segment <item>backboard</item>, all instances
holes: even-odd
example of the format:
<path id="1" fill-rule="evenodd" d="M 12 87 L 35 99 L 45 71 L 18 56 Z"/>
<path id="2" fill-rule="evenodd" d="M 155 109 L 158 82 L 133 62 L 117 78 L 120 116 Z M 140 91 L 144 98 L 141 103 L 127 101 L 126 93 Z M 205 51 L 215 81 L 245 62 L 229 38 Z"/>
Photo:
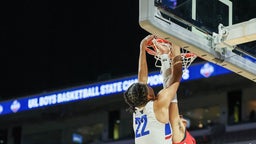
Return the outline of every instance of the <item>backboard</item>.
<path id="1" fill-rule="evenodd" d="M 256 7 L 256 2 L 248 0 L 239 1 L 237 0 L 232 1 L 228 0 L 140 0 L 139 6 L 139 23 L 142 28 L 151 33 L 163 38 L 169 41 L 174 42 L 189 51 L 194 53 L 199 57 L 205 60 L 215 63 L 255 82 L 256 82 L 256 18 L 253 17 L 253 11 Z M 242 14 L 242 9 L 246 4 L 249 6 L 246 12 Z M 250 5 L 249 1 L 255 3 Z"/>

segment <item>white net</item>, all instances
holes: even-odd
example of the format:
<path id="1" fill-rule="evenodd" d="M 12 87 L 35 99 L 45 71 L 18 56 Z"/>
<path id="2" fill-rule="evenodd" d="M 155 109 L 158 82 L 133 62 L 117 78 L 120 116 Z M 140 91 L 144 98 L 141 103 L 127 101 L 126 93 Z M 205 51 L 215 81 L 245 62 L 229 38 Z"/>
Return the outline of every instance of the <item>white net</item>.
<path id="1" fill-rule="evenodd" d="M 192 53 L 187 52 L 185 53 L 181 53 L 182 59 L 182 66 L 184 70 L 188 69 L 188 68 L 193 62 L 197 57 L 196 55 Z M 155 65 L 155 66 L 160 68 L 161 66 L 161 58 L 158 56 L 154 56 L 155 60 L 156 58 Z M 172 61 L 169 62 L 172 64 Z"/>
<path id="2" fill-rule="evenodd" d="M 160 38 L 156 39 L 153 39 L 151 45 L 149 47 L 153 48 L 155 52 L 154 57 L 156 59 L 155 64 L 156 67 L 161 67 L 161 59 L 157 48 L 156 43 L 163 45 L 171 50 L 173 48 L 171 43 L 163 39 L 159 39 Z M 181 48 L 182 63 L 183 71 L 186 71 L 188 68 L 193 62 L 197 57 L 196 55 L 190 52 L 184 48 Z M 172 64 L 172 61 L 169 62 Z"/>

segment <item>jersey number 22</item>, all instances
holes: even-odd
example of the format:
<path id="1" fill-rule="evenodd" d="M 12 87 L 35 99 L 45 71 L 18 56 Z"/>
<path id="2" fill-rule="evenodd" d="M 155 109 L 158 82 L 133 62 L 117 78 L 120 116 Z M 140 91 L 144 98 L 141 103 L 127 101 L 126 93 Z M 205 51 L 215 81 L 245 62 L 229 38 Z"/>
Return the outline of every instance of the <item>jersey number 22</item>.
<path id="1" fill-rule="evenodd" d="M 136 128 L 135 136 L 136 138 L 147 135 L 149 134 L 149 130 L 146 130 L 147 122 L 148 122 L 147 119 L 147 115 L 144 115 L 140 117 L 136 117 L 135 119 L 135 123 L 137 127 Z"/>

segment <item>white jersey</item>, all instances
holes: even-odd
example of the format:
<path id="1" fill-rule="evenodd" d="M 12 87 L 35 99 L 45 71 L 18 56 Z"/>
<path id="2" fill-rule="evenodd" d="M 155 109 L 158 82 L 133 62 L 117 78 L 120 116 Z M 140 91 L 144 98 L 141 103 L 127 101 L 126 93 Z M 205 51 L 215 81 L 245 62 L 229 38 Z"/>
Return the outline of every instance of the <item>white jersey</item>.
<path id="1" fill-rule="evenodd" d="M 171 124 L 169 123 L 162 123 L 157 120 L 153 109 L 153 101 L 149 101 L 144 108 L 140 110 L 136 110 L 135 114 L 134 112 L 133 115 L 133 127 L 135 135 L 135 144 L 172 144 L 172 133 Z"/>

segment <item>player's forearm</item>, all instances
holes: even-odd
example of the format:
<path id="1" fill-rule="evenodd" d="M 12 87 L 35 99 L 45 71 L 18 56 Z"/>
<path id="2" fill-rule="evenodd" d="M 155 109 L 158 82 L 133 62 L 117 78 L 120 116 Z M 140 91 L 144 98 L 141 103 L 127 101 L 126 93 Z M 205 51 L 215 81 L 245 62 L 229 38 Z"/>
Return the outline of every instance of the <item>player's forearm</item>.
<path id="1" fill-rule="evenodd" d="M 172 84 L 174 82 L 171 82 L 171 70 L 172 72 L 171 68 L 171 67 L 167 69 L 163 69 L 162 71 L 163 83 L 163 87 L 165 88 Z"/>
<path id="2" fill-rule="evenodd" d="M 172 61 L 172 68 L 162 69 L 163 83 L 164 88 L 165 88 L 171 85 L 175 82 L 179 82 L 181 80 L 182 76 L 182 59 L 180 55 L 179 55 L 175 57 L 174 57 Z"/>
<path id="3" fill-rule="evenodd" d="M 163 79 L 163 87 L 165 88 L 169 86 L 171 84 L 167 81 L 169 81 L 171 74 L 171 70 L 172 72 L 171 67 L 169 54 L 162 54 L 161 56 L 160 54 L 161 62 L 161 72 Z"/>
<path id="4" fill-rule="evenodd" d="M 139 61 L 138 74 L 138 81 L 143 83 L 147 83 L 148 77 L 148 71 L 146 57 L 146 53 L 144 49 L 141 49 L 139 57 Z"/>
<path id="5" fill-rule="evenodd" d="M 182 60 L 181 56 L 180 47 L 177 45 L 173 43 L 172 46 L 171 51 L 172 49 L 171 55 L 170 55 L 172 60 L 171 61 L 171 68 L 167 68 L 162 66 L 162 73 L 164 84 L 163 82 L 165 88 L 166 87 L 171 85 L 175 82 L 177 82 L 181 80 L 182 74 Z"/>
<path id="6" fill-rule="evenodd" d="M 182 59 L 181 55 L 179 55 L 175 56 L 172 60 L 172 70 L 173 68 L 172 75 L 172 80 L 170 80 L 174 83 L 175 82 L 180 82 L 180 81 L 182 77 Z"/>

